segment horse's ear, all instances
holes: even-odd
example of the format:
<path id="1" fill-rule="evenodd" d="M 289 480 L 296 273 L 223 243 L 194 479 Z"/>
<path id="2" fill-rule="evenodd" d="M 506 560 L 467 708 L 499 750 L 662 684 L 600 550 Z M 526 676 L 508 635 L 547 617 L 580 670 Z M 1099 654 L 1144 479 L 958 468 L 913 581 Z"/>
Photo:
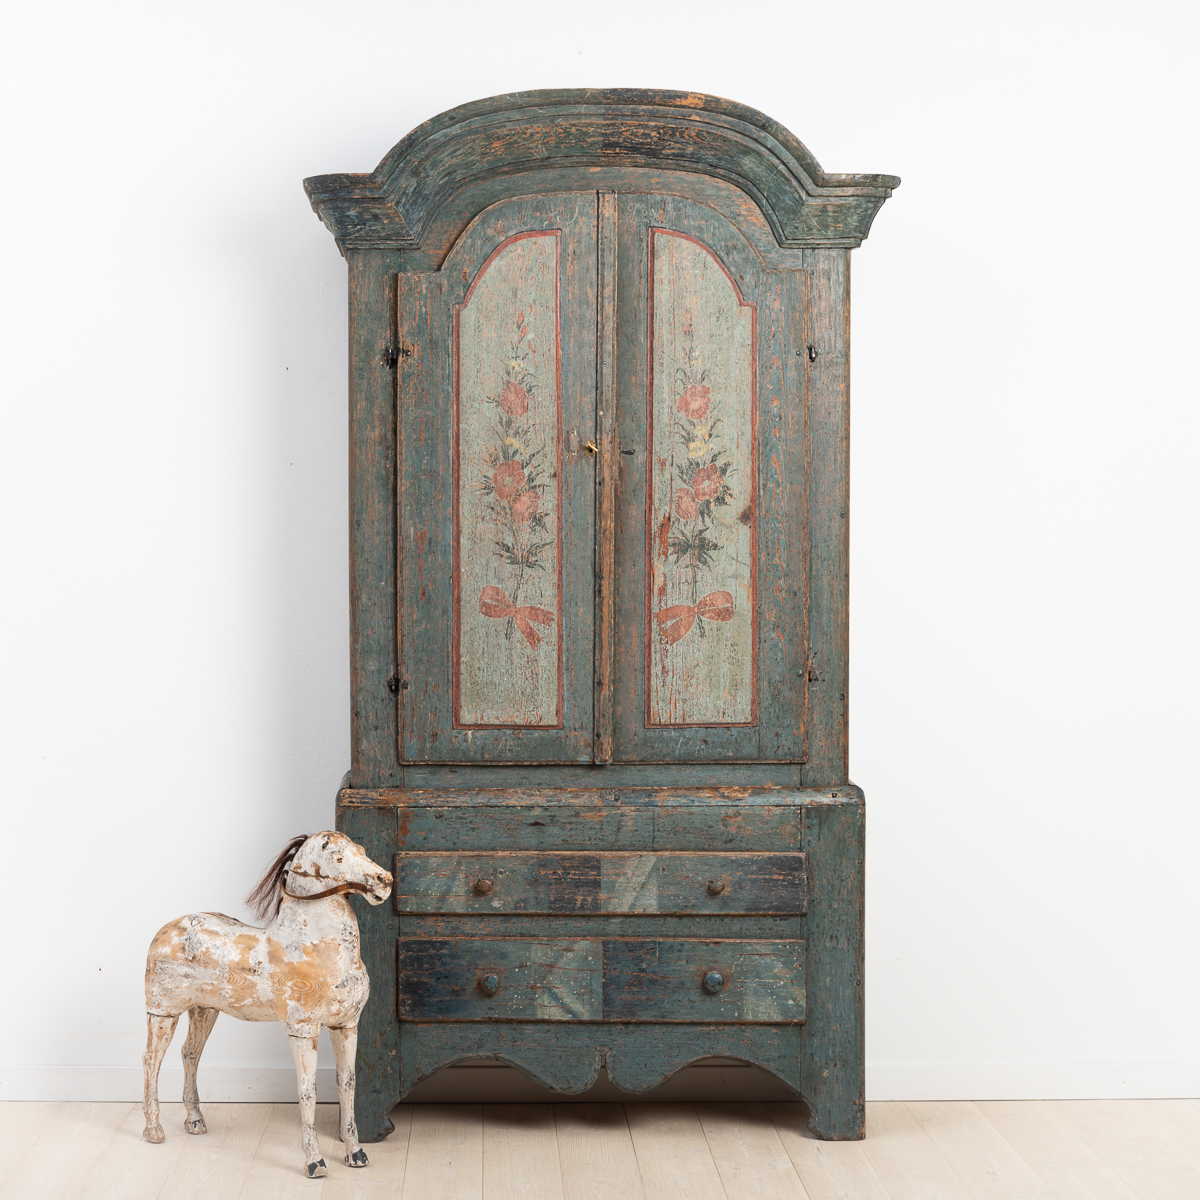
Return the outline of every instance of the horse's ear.
<path id="1" fill-rule="evenodd" d="M 298 835 L 285 846 L 275 861 L 269 866 L 259 882 L 246 899 L 247 906 L 262 920 L 273 919 L 277 914 L 281 905 L 283 883 L 291 862 L 301 847 L 310 835 Z"/>

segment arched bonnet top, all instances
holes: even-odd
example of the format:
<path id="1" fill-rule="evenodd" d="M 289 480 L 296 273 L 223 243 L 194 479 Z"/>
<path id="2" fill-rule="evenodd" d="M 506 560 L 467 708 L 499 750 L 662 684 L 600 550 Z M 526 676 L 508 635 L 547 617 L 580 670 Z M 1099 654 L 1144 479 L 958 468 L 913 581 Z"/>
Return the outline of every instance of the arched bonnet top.
<path id="1" fill-rule="evenodd" d="M 690 172 L 733 183 L 755 201 L 781 247 L 854 247 L 865 238 L 877 210 L 901 181 L 893 175 L 827 174 L 801 142 L 781 125 L 751 108 L 712 96 L 684 92 L 634 89 L 570 89 L 514 93 L 461 105 L 423 123 L 396 145 L 370 174 L 333 174 L 306 178 L 304 185 L 313 207 L 343 249 L 418 249 L 431 223 L 449 200 L 473 185 L 550 169 L 614 167 Z M 514 177 L 509 195 L 521 193 Z"/>

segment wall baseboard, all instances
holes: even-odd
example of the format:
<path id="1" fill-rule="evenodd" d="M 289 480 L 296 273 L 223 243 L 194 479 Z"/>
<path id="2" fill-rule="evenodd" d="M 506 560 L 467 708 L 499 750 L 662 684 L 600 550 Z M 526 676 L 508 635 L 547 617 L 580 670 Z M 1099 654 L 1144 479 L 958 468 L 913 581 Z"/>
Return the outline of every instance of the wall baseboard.
<path id="1" fill-rule="evenodd" d="M 908 1100 L 1003 1100 L 1189 1098 L 1200 1096 L 1200 1062 L 1035 1062 L 949 1061 L 941 1062 L 883 1062 L 866 1065 L 867 1098 L 871 1101 Z"/>
<path id="2" fill-rule="evenodd" d="M 1200 1063 L 1016 1063 L 986 1062 L 890 1063 L 867 1065 L 868 1100 L 995 1100 L 1167 1098 L 1200 1097 Z M 576 1096 L 552 1096 L 515 1069 L 494 1063 L 470 1063 L 448 1068 L 417 1086 L 405 1100 L 413 1103 L 588 1101 L 754 1101 L 795 1099 L 794 1093 L 767 1072 L 730 1060 L 714 1060 L 684 1069 L 655 1092 L 639 1098 L 620 1093 L 603 1074 L 591 1090 Z M 0 1101 L 140 1102 L 142 1095 L 141 1067 L 28 1066 L 0 1069 Z M 199 1081 L 202 1102 L 290 1103 L 296 1100 L 295 1075 L 290 1067 L 201 1067 Z M 164 1102 L 178 1102 L 182 1089 L 182 1069 L 163 1067 L 159 1090 Z M 319 1068 L 317 1083 L 318 1102 L 337 1102 L 333 1068 Z"/>

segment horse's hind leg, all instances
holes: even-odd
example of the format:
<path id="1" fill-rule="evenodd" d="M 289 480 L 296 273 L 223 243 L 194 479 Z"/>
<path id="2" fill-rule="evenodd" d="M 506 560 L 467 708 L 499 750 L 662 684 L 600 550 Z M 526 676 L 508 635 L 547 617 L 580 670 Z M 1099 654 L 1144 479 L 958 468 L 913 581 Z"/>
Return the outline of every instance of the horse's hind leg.
<path id="1" fill-rule="evenodd" d="M 162 1059 L 169 1045 L 178 1021 L 178 1016 L 165 1016 L 147 1013 L 148 1021 L 147 1045 L 143 1057 L 144 1079 L 144 1104 L 145 1126 L 142 1137 L 153 1143 L 162 1143 L 166 1138 L 160 1122 L 160 1111 L 158 1093 L 158 1078 Z"/>
<path id="2" fill-rule="evenodd" d="M 187 1132 L 193 1134 L 203 1134 L 208 1131 L 200 1110 L 197 1083 L 198 1061 L 218 1015 L 218 1009 L 195 1006 L 188 1010 L 188 1031 L 182 1050 L 182 1057 L 184 1073 L 183 1100 L 186 1112 L 184 1127 Z"/>

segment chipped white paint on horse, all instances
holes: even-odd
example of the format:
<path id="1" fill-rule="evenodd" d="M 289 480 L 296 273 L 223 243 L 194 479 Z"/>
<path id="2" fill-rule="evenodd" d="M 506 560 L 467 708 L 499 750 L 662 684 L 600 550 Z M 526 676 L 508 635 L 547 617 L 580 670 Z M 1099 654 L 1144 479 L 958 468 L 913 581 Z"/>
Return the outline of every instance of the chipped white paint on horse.
<path id="1" fill-rule="evenodd" d="M 358 924 L 345 892 L 358 891 L 374 906 L 385 901 L 392 888 L 392 876 L 342 833 L 324 832 L 290 842 L 250 898 L 264 917 L 274 908 L 275 918 L 262 930 L 217 913 L 190 914 L 163 927 L 152 941 L 146 966 L 147 1048 L 144 1056 L 146 1140 L 163 1143 L 157 1085 L 161 1062 L 182 1011 L 189 1014 L 188 1032 L 183 1048 L 185 1129 L 192 1134 L 206 1133 L 196 1083 L 198 1060 L 219 1011 L 250 1021 L 280 1021 L 285 1024 L 296 1064 L 306 1170 L 310 1177 L 326 1175 L 314 1127 L 319 1027 L 328 1027 L 335 1054 L 341 1133 L 348 1166 L 367 1166 L 367 1157 L 359 1144 L 354 1114 L 355 1063 L 358 1019 L 369 995 L 369 979 L 361 958 Z"/>

